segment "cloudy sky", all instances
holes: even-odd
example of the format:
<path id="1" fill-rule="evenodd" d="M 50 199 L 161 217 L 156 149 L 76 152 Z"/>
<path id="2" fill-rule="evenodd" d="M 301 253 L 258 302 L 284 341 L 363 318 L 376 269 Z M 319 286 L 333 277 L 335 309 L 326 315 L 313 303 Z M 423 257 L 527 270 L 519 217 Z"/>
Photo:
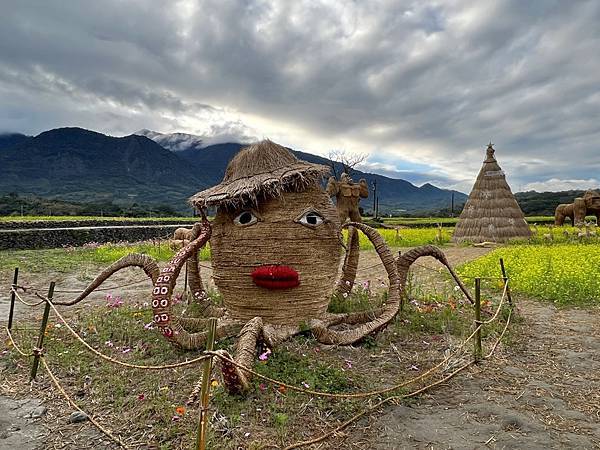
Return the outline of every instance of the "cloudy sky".
<path id="1" fill-rule="evenodd" d="M 60 126 L 78 126 L 114 135 L 126 135 L 143 128 L 164 132 L 180 131 L 215 137 L 269 138 L 294 148 L 324 155 L 334 149 L 370 154 L 366 169 L 420 183 L 427 182 L 468 191 L 482 162 L 487 141 L 495 142 L 498 160 L 509 176 L 513 190 L 556 190 L 600 186 L 600 2 L 595 0 L 403 1 L 232 0 L 172 1 L 0 0 L 0 130 L 34 134 Z"/>

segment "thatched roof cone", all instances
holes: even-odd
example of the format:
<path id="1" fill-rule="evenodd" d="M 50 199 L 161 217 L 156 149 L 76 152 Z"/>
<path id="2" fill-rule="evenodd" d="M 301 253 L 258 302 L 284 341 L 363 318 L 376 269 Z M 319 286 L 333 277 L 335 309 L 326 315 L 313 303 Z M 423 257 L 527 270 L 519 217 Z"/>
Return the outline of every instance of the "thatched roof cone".
<path id="1" fill-rule="evenodd" d="M 264 140 L 244 148 L 234 156 L 227 167 L 223 181 L 218 185 L 198 193 L 190 198 L 191 203 L 198 208 L 215 205 L 234 206 L 248 202 L 256 203 L 257 197 L 278 197 L 282 192 L 301 191 L 319 181 L 330 170 L 327 166 L 309 163 L 298 159 L 286 148 L 269 140 Z"/>
<path id="2" fill-rule="evenodd" d="M 495 150 L 490 142 L 486 151 L 486 158 L 480 171 L 454 231 L 453 242 L 505 242 L 511 239 L 525 239 L 531 237 L 531 232 L 522 212 L 506 180 L 504 173 L 498 164 L 494 155 Z"/>

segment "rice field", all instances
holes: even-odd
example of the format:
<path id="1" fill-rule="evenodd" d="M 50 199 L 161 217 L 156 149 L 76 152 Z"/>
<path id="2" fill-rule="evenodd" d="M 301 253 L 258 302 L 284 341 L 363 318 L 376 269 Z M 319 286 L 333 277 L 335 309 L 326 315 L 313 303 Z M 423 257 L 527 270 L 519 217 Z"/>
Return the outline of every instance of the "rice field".
<path id="1" fill-rule="evenodd" d="M 480 258 L 459 267 L 458 272 L 461 277 L 492 277 L 501 276 L 498 258 L 503 258 L 513 291 L 552 302 L 559 305 L 600 303 L 600 252 L 597 244 L 574 243 L 564 243 L 551 245 L 533 245 L 529 244 L 515 245 L 499 248 Z M 496 282 L 492 287 L 501 288 Z"/>

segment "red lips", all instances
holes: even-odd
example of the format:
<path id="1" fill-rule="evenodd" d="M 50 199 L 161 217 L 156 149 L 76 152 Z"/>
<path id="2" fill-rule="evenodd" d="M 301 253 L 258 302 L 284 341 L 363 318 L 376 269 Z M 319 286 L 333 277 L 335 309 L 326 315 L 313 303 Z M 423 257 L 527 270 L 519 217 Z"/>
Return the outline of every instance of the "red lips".
<path id="1" fill-rule="evenodd" d="M 257 286 L 269 289 L 287 289 L 299 286 L 299 277 L 298 272 L 291 267 L 282 265 L 265 265 L 257 268 L 250 274 L 254 282 Z"/>

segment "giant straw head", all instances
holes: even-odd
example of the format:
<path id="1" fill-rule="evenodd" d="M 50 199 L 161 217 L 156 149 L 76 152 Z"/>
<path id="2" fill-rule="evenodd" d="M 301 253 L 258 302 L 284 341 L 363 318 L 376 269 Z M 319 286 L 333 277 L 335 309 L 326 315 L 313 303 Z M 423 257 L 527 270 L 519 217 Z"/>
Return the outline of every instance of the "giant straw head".
<path id="1" fill-rule="evenodd" d="M 229 163 L 222 183 L 192 196 L 191 201 L 198 208 L 215 205 L 217 209 L 211 240 L 212 259 L 214 280 L 232 317 L 245 320 L 258 316 L 268 323 L 296 325 L 310 318 L 317 318 L 326 311 L 337 277 L 341 255 L 340 224 L 336 210 L 320 183 L 322 176 L 329 171 L 327 167 L 298 160 L 289 150 L 270 141 L 263 141 L 244 148 Z"/>

